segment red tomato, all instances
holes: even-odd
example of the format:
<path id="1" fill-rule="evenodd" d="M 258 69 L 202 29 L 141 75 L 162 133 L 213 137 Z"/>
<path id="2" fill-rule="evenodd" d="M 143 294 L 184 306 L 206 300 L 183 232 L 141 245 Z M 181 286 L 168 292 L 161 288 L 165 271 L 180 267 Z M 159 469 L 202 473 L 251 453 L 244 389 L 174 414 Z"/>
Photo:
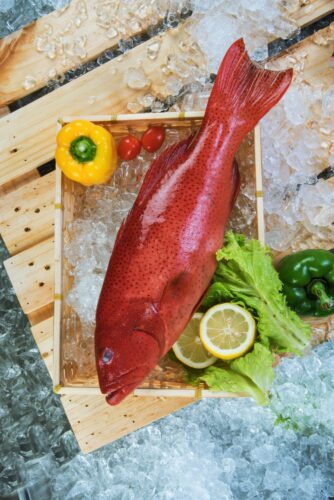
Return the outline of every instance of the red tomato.
<path id="1" fill-rule="evenodd" d="M 141 149 L 141 144 L 139 140 L 134 136 L 133 135 L 129 135 L 124 137 L 120 140 L 120 141 L 117 149 L 119 157 L 124 160 L 131 160 L 137 157 Z"/>
<path id="2" fill-rule="evenodd" d="M 155 126 L 150 128 L 142 135 L 141 142 L 144 149 L 149 152 L 154 152 L 158 150 L 161 146 L 164 141 L 165 137 L 165 129 L 160 126 Z"/>

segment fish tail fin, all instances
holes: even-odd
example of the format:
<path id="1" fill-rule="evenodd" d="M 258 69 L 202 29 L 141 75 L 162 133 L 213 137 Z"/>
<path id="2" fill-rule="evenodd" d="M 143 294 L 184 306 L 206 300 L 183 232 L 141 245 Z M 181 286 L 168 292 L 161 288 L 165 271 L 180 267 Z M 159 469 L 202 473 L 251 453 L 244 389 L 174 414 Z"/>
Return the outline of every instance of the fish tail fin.
<path id="1" fill-rule="evenodd" d="M 208 104 L 205 118 L 207 122 L 218 121 L 225 121 L 228 128 L 239 132 L 243 136 L 253 129 L 262 117 L 281 99 L 291 83 L 293 74 L 292 68 L 285 71 L 273 71 L 264 69 L 253 63 L 247 54 L 243 39 L 239 39 L 229 48 L 220 66 Z"/>

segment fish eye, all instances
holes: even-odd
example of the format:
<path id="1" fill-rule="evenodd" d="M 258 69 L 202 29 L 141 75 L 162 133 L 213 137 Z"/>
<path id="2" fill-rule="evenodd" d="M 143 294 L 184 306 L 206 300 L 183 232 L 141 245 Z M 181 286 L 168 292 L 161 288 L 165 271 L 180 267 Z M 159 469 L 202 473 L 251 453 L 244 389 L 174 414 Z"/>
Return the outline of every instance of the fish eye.
<path id="1" fill-rule="evenodd" d="M 103 349 L 101 357 L 101 361 L 105 364 L 107 364 L 111 362 L 114 356 L 114 354 L 113 350 L 107 347 Z"/>

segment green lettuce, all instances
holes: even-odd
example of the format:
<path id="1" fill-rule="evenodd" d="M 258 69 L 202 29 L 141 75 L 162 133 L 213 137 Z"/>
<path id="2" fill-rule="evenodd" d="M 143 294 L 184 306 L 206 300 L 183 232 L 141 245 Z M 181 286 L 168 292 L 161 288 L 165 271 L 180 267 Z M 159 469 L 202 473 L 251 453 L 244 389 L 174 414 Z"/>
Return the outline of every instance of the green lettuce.
<path id="1" fill-rule="evenodd" d="M 282 285 L 277 272 L 273 267 L 271 254 L 269 248 L 263 245 L 257 240 L 248 240 L 242 235 L 237 235 L 230 231 L 225 236 L 225 246 L 217 252 L 218 265 L 213 279 L 214 283 L 209 289 L 207 297 L 204 302 L 204 306 L 215 301 L 223 302 L 232 301 L 237 302 L 252 311 L 257 321 L 257 327 L 261 343 L 266 346 L 278 352 L 288 352 L 300 354 L 309 342 L 311 334 L 311 327 L 303 322 L 296 313 L 287 306 L 285 297 L 282 293 Z"/>
<path id="2" fill-rule="evenodd" d="M 269 391 L 275 377 L 275 374 L 272 366 L 273 362 L 273 355 L 268 349 L 259 343 L 255 343 L 253 350 L 247 354 L 228 363 L 208 367 L 205 371 L 204 375 L 199 376 L 199 380 L 204 381 L 211 390 L 235 393 L 242 393 L 253 398 L 261 405 L 267 404 Z"/>

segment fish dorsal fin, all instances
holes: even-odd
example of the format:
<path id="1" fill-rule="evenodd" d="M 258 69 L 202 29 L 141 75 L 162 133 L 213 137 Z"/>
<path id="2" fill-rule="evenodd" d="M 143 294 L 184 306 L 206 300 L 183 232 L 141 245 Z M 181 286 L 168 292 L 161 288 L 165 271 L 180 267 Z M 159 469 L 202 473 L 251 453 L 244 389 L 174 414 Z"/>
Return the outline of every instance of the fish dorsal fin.
<path id="1" fill-rule="evenodd" d="M 192 140 L 194 136 L 193 134 L 187 138 L 169 147 L 164 151 L 153 161 L 146 174 L 142 185 L 138 195 L 138 200 L 145 196 L 146 197 L 147 195 L 156 184 L 165 174 L 173 163 L 185 153 Z"/>

